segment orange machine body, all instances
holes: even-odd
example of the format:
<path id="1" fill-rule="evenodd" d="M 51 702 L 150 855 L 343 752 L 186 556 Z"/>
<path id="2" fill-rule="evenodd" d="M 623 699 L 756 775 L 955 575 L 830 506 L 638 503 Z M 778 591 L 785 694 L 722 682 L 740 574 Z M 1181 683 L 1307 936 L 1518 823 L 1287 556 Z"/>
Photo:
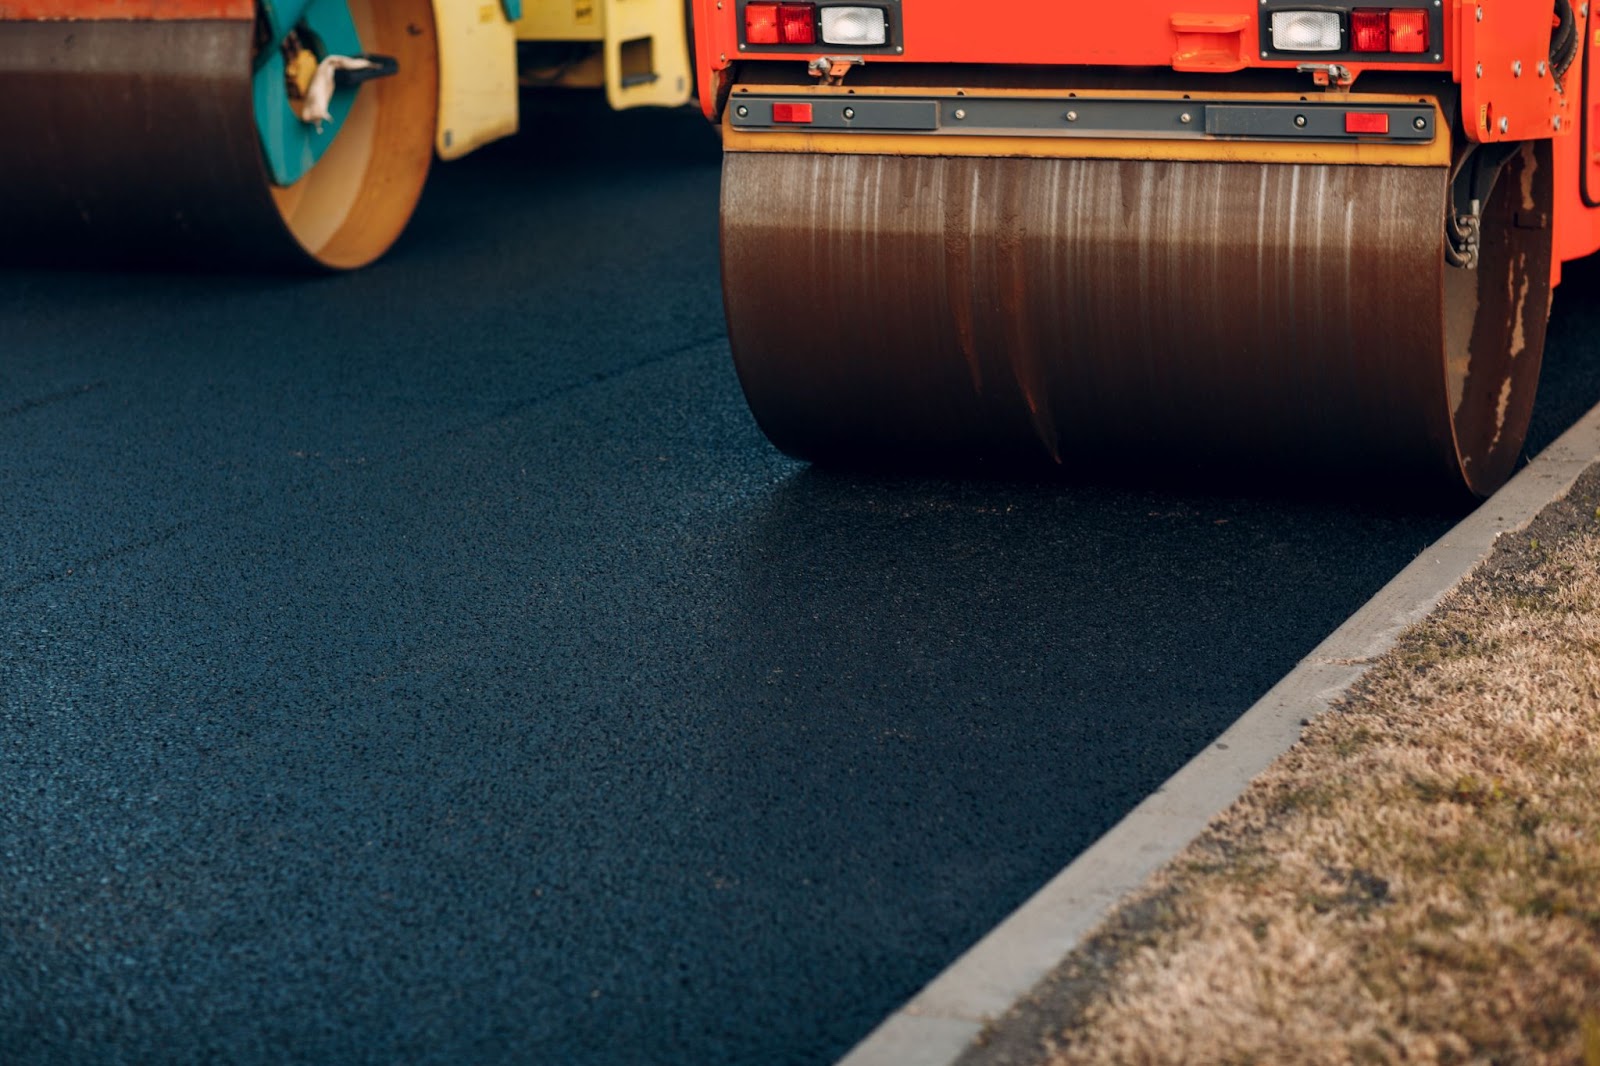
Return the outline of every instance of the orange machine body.
<path id="1" fill-rule="evenodd" d="M 1581 27 L 1582 41 L 1579 60 L 1568 73 L 1567 92 L 1576 94 L 1578 114 L 1566 136 L 1557 137 L 1555 147 L 1557 204 L 1556 209 L 1556 245 L 1559 259 L 1576 259 L 1600 249 L 1600 13 L 1595 13 L 1593 4 L 1582 5 Z"/>
<path id="2" fill-rule="evenodd" d="M 1303 60 L 1263 58 L 1258 30 L 1260 5 L 1254 0 L 1206 0 L 1198 5 L 1172 0 L 1123 0 L 1115 4 L 1053 0 L 1000 0 L 976 5 L 968 0 L 912 0 L 904 6 L 903 53 L 871 58 L 914 63 L 1168 67 L 1180 70 L 1231 72 L 1253 67 L 1293 67 Z M 703 66 L 716 71 L 742 59 L 793 58 L 792 51 L 742 46 L 739 21 L 743 0 L 696 0 L 696 28 Z M 1446 38 L 1416 62 L 1384 63 L 1390 69 L 1438 69 L 1431 55 L 1447 55 L 1456 29 L 1448 20 L 1443 20 Z M 1369 64 L 1358 63 L 1351 66 L 1358 72 Z"/>
<path id="3" fill-rule="evenodd" d="M 1382 6 L 1425 14 L 1430 28 L 1427 52 L 1412 56 L 1286 55 L 1271 48 L 1267 23 L 1272 11 L 1295 8 L 1328 9 L 1324 3 L 1300 5 L 1254 0 L 1125 0 L 1113 5 L 1055 0 L 999 0 L 979 5 L 966 0 L 863 0 L 860 6 L 884 8 L 894 29 L 882 48 L 847 51 L 824 44 L 781 47 L 747 43 L 744 31 L 745 0 L 694 0 L 700 97 L 707 116 L 718 122 L 742 64 L 795 64 L 801 71 L 823 58 L 916 66 L 919 73 L 950 67 L 949 79 L 928 89 L 952 88 L 967 81 L 970 68 L 1113 68 L 1171 72 L 1183 88 L 1204 87 L 1207 75 L 1306 69 L 1306 91 L 1361 91 L 1361 77 L 1371 71 L 1431 80 L 1458 99 L 1464 137 L 1480 143 L 1552 139 L 1556 168 L 1556 264 L 1600 251 L 1600 17 L 1589 5 L 1573 5 L 1581 41 L 1577 57 L 1560 81 L 1548 67 L 1552 7 L 1548 0 L 1388 0 Z M 1334 6 L 1351 10 L 1368 5 L 1348 2 Z"/>

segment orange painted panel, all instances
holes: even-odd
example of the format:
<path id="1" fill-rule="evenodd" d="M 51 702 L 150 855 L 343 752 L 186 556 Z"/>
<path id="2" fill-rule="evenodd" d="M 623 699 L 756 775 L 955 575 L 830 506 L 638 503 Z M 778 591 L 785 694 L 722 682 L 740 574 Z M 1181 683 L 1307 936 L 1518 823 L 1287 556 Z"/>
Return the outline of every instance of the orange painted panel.
<path id="1" fill-rule="evenodd" d="M 1583 36 L 1578 60 L 1566 75 L 1569 92 L 1575 83 L 1582 89 L 1576 122 L 1581 124 L 1580 130 L 1556 138 L 1554 142 L 1556 251 L 1559 260 L 1571 261 L 1600 251 L 1600 17 L 1595 14 L 1591 5 L 1587 18 L 1579 15 Z"/>
<path id="2" fill-rule="evenodd" d="M 905 61 L 922 63 L 1075 64 L 1130 66 L 1168 66 L 1181 46 L 1173 21 L 1178 20 L 1187 32 L 1209 24 L 1211 32 L 1227 35 L 1233 53 L 1257 51 L 1257 1 L 1248 0 L 1122 0 L 1114 5 L 1095 2 L 1065 3 L 1060 0 L 991 0 L 980 4 L 965 0 L 912 0 L 903 5 Z M 700 25 L 713 28 L 706 38 L 718 57 L 739 58 L 735 3 L 698 0 Z"/>
<path id="3" fill-rule="evenodd" d="M 1473 75 L 1461 77 L 1463 123 L 1471 139 L 1484 142 L 1552 137 L 1558 116 L 1568 123 L 1574 119 L 1565 96 L 1558 92 L 1547 66 L 1551 33 L 1551 13 L 1549 3 L 1464 3 L 1460 9 L 1460 37 L 1465 55 L 1472 62 Z"/>
<path id="4" fill-rule="evenodd" d="M 1556 198 L 1555 217 L 1556 253 L 1558 260 L 1571 261 L 1600 251 L 1600 208 L 1590 207 L 1580 186 L 1581 140 L 1577 137 L 1560 137 L 1554 143 L 1555 185 Z"/>
<path id="5" fill-rule="evenodd" d="M 254 17 L 253 0 L 0 0 L 0 20 L 13 21 L 77 20 L 248 20 Z"/>
<path id="6" fill-rule="evenodd" d="M 1113 4 L 1084 0 L 905 0 L 896 14 L 902 21 L 904 53 L 867 55 L 867 62 L 903 62 L 923 64 L 1084 66 L 1165 68 L 1188 72 L 1227 72 L 1253 67 L 1283 69 L 1319 59 L 1312 52 L 1295 58 L 1262 56 L 1260 0 L 1120 0 Z M 763 52 L 760 47 L 740 49 L 736 0 L 694 0 L 702 100 L 713 115 L 716 73 L 745 58 L 799 61 L 828 49 L 820 44 L 815 52 Z M 1431 54 L 1413 62 L 1368 61 L 1346 54 L 1336 60 L 1357 74 L 1371 69 L 1458 72 L 1462 67 L 1454 61 L 1457 32 L 1454 3 L 1444 6 L 1444 64 L 1432 62 Z M 1500 0 L 1522 13 L 1539 7 L 1549 19 L 1545 0 Z"/>

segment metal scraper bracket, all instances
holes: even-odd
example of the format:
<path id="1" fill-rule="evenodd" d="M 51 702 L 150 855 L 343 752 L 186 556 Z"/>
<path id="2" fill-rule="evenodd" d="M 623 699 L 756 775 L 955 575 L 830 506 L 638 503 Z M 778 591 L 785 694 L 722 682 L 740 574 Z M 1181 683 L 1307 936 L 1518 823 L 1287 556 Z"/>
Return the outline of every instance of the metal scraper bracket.
<path id="1" fill-rule="evenodd" d="M 1437 109 L 1427 104 L 1366 103 L 1354 96 L 1334 100 L 1262 102 L 1210 99 L 1094 99 L 1066 96 L 1027 98 L 961 96 L 945 98 L 795 94 L 771 95 L 738 95 L 730 110 L 730 125 L 740 131 L 794 131 L 792 105 L 805 105 L 806 128 L 834 131 L 907 132 L 961 136 L 994 136 L 1197 139 L 1342 142 L 1374 141 L 1404 144 L 1431 144 L 1437 136 Z M 1353 132 L 1349 115 L 1381 116 L 1386 133 Z"/>

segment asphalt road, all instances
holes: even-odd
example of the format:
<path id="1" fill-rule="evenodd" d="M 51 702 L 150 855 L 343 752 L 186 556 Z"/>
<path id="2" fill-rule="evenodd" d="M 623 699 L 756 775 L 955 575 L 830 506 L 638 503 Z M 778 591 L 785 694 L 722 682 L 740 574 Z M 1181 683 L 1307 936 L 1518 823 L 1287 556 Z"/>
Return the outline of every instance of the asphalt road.
<path id="1" fill-rule="evenodd" d="M 716 144 L 696 115 L 587 115 L 437 171 L 415 227 L 389 260 L 356 276 L 313 280 L 206 274 L 0 271 L 0 1057 L 12 1062 L 221 1061 L 260 1062 L 821 1063 L 842 1052 L 1199 749 L 1460 514 L 1437 501 L 1355 495 L 1348 487 L 1129 488 L 1115 481 L 996 482 L 849 476 L 807 469 L 770 449 L 745 411 L 726 351 L 716 275 Z M 1559 297 L 1535 447 L 1600 398 L 1600 270 L 1583 269 Z"/>

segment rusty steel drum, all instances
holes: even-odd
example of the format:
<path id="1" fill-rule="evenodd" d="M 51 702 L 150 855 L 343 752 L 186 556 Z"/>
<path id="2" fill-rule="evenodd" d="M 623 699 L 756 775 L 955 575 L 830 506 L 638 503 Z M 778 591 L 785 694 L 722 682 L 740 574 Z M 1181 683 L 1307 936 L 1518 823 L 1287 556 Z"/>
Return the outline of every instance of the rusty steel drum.
<path id="1" fill-rule="evenodd" d="M 362 86 L 346 123 L 324 157 L 303 177 L 285 188 L 272 185 L 265 168 L 253 108 L 251 76 L 257 29 L 252 19 L 133 19 L 0 21 L 0 125 L 8 140 L 0 161 L 0 229 L 8 259 L 80 261 L 87 256 L 144 262 L 160 259 L 341 269 L 362 266 L 382 254 L 399 235 L 417 202 L 431 160 L 438 77 L 433 17 L 428 0 L 352 0 L 348 7 L 367 49 L 397 58 L 400 73 Z"/>
<path id="2" fill-rule="evenodd" d="M 728 152 L 724 161 L 722 204 L 723 291 L 736 367 L 752 411 L 771 441 L 794 456 L 830 463 L 1040 462 L 1075 469 L 1122 462 L 1393 474 L 1492 492 L 1516 466 L 1534 399 L 1551 289 L 1550 167 L 1546 148 L 1527 147 L 1507 165 L 1483 214 L 1483 259 L 1474 271 L 1446 265 L 1443 246 L 1448 170 L 1437 167 L 799 154 Z"/>

